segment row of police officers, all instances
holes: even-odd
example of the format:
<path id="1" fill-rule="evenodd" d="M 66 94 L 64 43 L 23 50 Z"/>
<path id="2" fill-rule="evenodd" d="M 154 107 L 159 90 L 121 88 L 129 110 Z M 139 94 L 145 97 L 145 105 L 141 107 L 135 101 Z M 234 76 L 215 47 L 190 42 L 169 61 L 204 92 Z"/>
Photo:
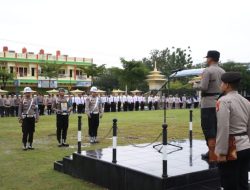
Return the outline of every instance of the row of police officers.
<path id="1" fill-rule="evenodd" d="M 33 135 L 35 131 L 35 123 L 37 123 L 39 119 L 39 105 L 37 99 L 32 97 L 33 90 L 29 87 L 24 87 L 24 95 L 19 104 L 18 111 L 18 117 L 21 124 L 23 136 L 22 135 L 23 150 L 33 150 Z M 59 147 L 67 147 L 70 145 L 66 143 L 67 137 L 67 133 L 69 125 L 69 117 L 73 107 L 72 102 L 68 100 L 68 99 L 65 95 L 65 90 L 61 88 L 58 95 L 52 101 L 51 108 L 56 114 L 56 134 Z M 90 143 L 97 143 L 97 132 L 99 125 L 99 118 L 101 118 L 103 114 L 103 109 L 101 99 L 97 94 L 97 87 L 92 87 L 90 91 L 91 95 L 87 97 L 85 103 L 86 109 L 86 113 L 88 117 L 89 129 Z"/>

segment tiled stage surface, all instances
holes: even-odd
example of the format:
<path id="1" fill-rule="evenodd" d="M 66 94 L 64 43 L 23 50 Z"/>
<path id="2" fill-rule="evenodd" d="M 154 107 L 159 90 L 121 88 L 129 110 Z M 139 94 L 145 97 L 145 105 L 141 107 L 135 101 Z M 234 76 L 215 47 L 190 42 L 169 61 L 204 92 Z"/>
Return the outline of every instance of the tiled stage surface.
<path id="1" fill-rule="evenodd" d="M 200 155 L 208 150 L 204 141 L 194 140 L 193 143 L 193 148 L 189 148 L 189 141 L 181 141 L 171 142 L 171 144 L 176 145 L 183 147 L 179 152 L 177 147 L 169 145 L 167 149 L 169 154 L 168 155 L 168 173 L 169 177 L 179 175 L 190 173 L 194 172 L 208 169 L 209 167 L 208 163 L 202 160 Z M 160 177 L 162 176 L 162 154 L 157 151 L 152 145 L 146 148 L 139 148 L 131 146 L 121 146 L 117 147 L 117 164 L 146 173 Z M 112 161 L 112 149 L 110 148 L 98 150 L 84 151 L 81 154 L 96 158 L 109 162 Z M 156 147 L 159 151 L 160 147 Z M 143 144 L 137 146 L 143 146 Z"/>
<path id="2" fill-rule="evenodd" d="M 219 188 L 219 183 L 217 169 L 213 167 L 212 169 L 206 161 L 201 160 L 201 154 L 208 150 L 204 141 L 198 140 L 193 140 L 193 148 L 189 148 L 189 142 L 188 140 L 169 142 L 172 144 L 182 147 L 182 150 L 174 146 L 168 145 L 167 151 L 168 153 L 168 177 L 166 180 L 162 178 L 162 154 L 158 152 L 160 145 L 155 150 L 152 145 L 146 148 L 139 148 L 131 146 L 117 146 L 117 163 L 112 165 L 112 148 L 107 148 L 98 150 L 82 151 L 81 155 L 74 153 L 72 156 L 64 158 L 63 161 L 55 162 L 54 167 L 57 170 L 79 178 L 87 180 L 110 189 L 138 190 L 151 189 L 188 190 L 215 190 Z"/>

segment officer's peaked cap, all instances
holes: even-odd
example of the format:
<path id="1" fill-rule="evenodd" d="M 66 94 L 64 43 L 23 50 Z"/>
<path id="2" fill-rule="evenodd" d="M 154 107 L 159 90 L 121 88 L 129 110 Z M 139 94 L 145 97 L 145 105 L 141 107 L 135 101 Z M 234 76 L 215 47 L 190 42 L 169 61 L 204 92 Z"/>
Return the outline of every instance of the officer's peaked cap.
<path id="1" fill-rule="evenodd" d="M 239 83 L 242 77 L 241 78 L 241 73 L 237 72 L 227 72 L 223 74 L 221 78 L 221 80 L 225 83 Z"/>
<path id="2" fill-rule="evenodd" d="M 59 88 L 58 91 L 61 92 L 65 92 L 65 89 L 63 88 Z"/>
<path id="3" fill-rule="evenodd" d="M 215 50 L 211 50 L 207 52 L 207 56 L 204 58 L 212 58 L 216 60 L 219 60 L 220 56 L 220 52 L 219 52 Z"/>

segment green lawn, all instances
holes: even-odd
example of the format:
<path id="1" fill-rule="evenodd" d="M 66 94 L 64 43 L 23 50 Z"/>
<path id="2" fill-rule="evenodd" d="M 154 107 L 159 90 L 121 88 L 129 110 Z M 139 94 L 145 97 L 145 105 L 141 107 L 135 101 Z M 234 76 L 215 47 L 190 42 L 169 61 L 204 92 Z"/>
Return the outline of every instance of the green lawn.
<path id="1" fill-rule="evenodd" d="M 68 132 L 68 143 L 74 147 L 68 148 L 58 148 L 55 133 L 55 116 L 42 116 L 36 128 L 34 139 L 34 144 L 35 150 L 24 152 L 21 148 L 21 128 L 16 118 L 0 118 L 0 189 L 13 190 L 60 190 L 92 190 L 104 189 L 95 185 L 66 175 L 53 170 L 53 161 L 60 160 L 65 156 L 70 154 L 76 151 L 77 137 L 77 115 L 70 115 L 70 124 Z M 141 112 L 106 113 L 101 121 L 99 132 L 100 137 L 104 136 L 112 126 L 112 119 L 117 118 L 120 132 L 118 135 L 118 145 L 126 144 L 123 137 L 128 138 L 135 143 L 144 143 L 151 142 L 161 131 L 161 127 L 163 119 L 163 111 L 144 111 Z M 168 139 L 182 139 L 188 137 L 189 114 L 189 110 L 172 110 L 167 112 L 168 132 Z M 194 110 L 194 138 L 198 139 L 203 137 L 200 128 L 200 117 L 199 110 Z M 111 139 L 107 138 L 97 145 L 88 146 L 86 149 L 93 149 L 111 146 Z M 87 142 L 87 120 L 86 115 L 83 115 L 83 131 L 84 141 Z"/>

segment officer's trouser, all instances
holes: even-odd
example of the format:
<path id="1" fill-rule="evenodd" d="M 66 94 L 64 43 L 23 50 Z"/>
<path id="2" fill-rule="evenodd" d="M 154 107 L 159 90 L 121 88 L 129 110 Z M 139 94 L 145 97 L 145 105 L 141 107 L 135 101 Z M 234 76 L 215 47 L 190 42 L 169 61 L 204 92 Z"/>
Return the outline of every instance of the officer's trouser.
<path id="1" fill-rule="evenodd" d="M 0 106 L 0 116 L 3 117 L 4 117 L 4 107 L 2 106 Z"/>
<path id="2" fill-rule="evenodd" d="M 119 100 L 118 105 L 118 112 L 122 111 L 121 110 L 121 102 Z"/>
<path id="3" fill-rule="evenodd" d="M 57 128 L 57 132 L 56 130 L 57 135 L 57 139 L 59 143 L 63 142 L 60 140 L 64 140 L 65 143 L 67 138 L 67 134 L 69 119 L 69 115 L 65 115 L 57 114 L 57 122 L 56 120 Z"/>
<path id="4" fill-rule="evenodd" d="M 28 141 L 31 145 L 33 142 L 33 134 L 35 131 L 35 117 L 32 117 L 30 118 L 27 117 L 23 119 L 22 126 L 22 130 L 23 134 L 22 141 L 25 146 L 26 146 L 27 142 Z"/>
<path id="5" fill-rule="evenodd" d="M 123 107 L 123 111 L 128 111 L 128 102 L 124 102 Z"/>
<path id="6" fill-rule="evenodd" d="M 157 110 L 158 108 L 158 102 L 154 102 L 154 109 Z"/>
<path id="7" fill-rule="evenodd" d="M 248 166 L 250 158 L 250 149 L 248 149 L 241 151 L 237 152 L 237 160 L 233 161 L 226 161 L 228 162 L 218 164 L 219 172 L 221 180 L 221 185 L 224 189 L 225 190 L 248 190 Z"/>
<path id="8" fill-rule="evenodd" d="M 85 113 L 85 104 L 83 104 L 82 114 L 83 113 Z"/>
<path id="9" fill-rule="evenodd" d="M 10 107 L 4 107 L 5 116 L 8 117 L 10 116 Z"/>
<path id="10" fill-rule="evenodd" d="M 73 113 L 76 113 L 76 103 L 73 103 L 72 105 L 73 109 Z"/>
<path id="11" fill-rule="evenodd" d="M 149 102 L 148 106 L 149 110 L 152 110 L 152 102 Z"/>
<path id="12" fill-rule="evenodd" d="M 145 106 L 144 102 L 141 102 L 140 107 L 141 105 L 141 109 L 143 112 L 144 108 L 144 104 Z"/>
<path id="13" fill-rule="evenodd" d="M 203 132 L 204 135 L 207 142 L 208 142 L 208 139 L 215 138 L 216 138 L 217 129 L 217 125 L 216 108 L 211 107 L 213 108 L 202 108 L 201 111 L 201 125 Z"/>
<path id="14" fill-rule="evenodd" d="M 79 114 L 83 113 L 83 104 L 79 104 L 77 107 L 77 113 Z"/>
<path id="15" fill-rule="evenodd" d="M 47 111 L 48 115 L 51 115 L 52 111 L 52 105 L 47 105 Z"/>
<path id="16" fill-rule="evenodd" d="M 111 112 L 116 112 L 116 103 L 115 102 L 111 102 Z"/>
<path id="17" fill-rule="evenodd" d="M 18 112 L 19 106 L 15 106 L 14 110 L 15 108 L 15 116 L 17 117 L 18 116 Z"/>
<path id="18" fill-rule="evenodd" d="M 137 100 L 135 103 L 135 111 L 139 111 L 139 102 Z"/>
<path id="19" fill-rule="evenodd" d="M 132 111 L 134 110 L 134 103 L 130 103 L 129 106 L 129 110 Z"/>
<path id="20" fill-rule="evenodd" d="M 15 115 L 15 108 L 16 107 L 12 106 L 10 108 L 10 116 L 14 117 Z"/>
<path id="21" fill-rule="evenodd" d="M 41 104 L 38 105 L 39 115 L 43 115 L 44 113 L 43 114 L 44 110 L 43 105 Z"/>
<path id="22" fill-rule="evenodd" d="M 92 137 L 97 137 L 97 133 L 99 125 L 99 114 L 90 114 L 90 116 L 92 117 L 88 118 L 89 132 L 89 136 Z"/>

